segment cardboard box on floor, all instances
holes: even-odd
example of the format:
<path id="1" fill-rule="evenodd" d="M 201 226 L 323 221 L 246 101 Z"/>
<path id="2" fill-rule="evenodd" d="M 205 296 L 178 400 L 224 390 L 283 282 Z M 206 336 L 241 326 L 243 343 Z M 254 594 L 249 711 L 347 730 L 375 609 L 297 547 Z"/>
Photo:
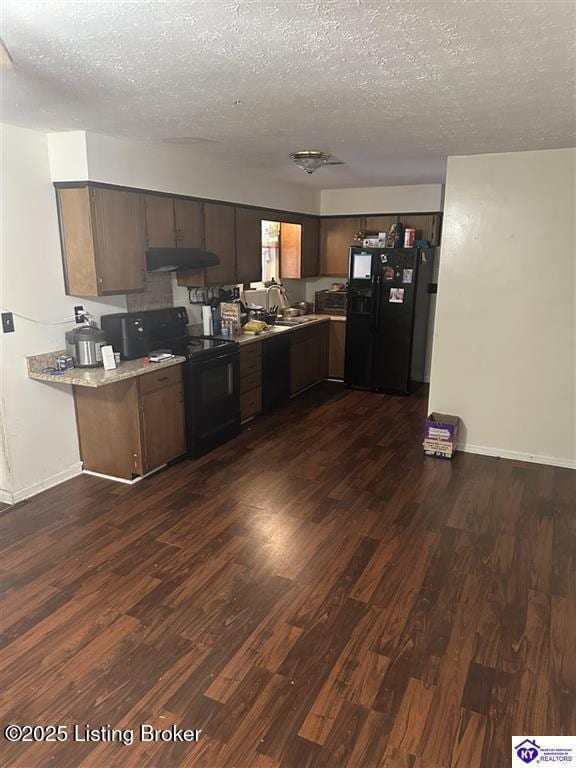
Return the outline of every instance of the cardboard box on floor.
<path id="1" fill-rule="evenodd" d="M 456 416 L 432 412 L 425 421 L 423 447 L 426 455 L 451 459 L 455 453 L 459 429 L 460 419 Z"/>

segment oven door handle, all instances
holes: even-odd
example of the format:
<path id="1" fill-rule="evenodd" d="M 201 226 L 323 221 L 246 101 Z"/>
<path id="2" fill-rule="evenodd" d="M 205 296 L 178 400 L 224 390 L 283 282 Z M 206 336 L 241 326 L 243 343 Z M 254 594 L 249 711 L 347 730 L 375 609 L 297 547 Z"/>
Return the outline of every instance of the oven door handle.
<path id="1" fill-rule="evenodd" d="M 239 359 L 239 352 L 235 350 L 233 351 L 226 351 L 219 355 L 212 357 L 195 359 L 192 357 L 187 361 L 194 366 L 209 366 L 216 363 L 222 363 L 222 361 L 228 359 L 232 364 L 235 359 Z"/>

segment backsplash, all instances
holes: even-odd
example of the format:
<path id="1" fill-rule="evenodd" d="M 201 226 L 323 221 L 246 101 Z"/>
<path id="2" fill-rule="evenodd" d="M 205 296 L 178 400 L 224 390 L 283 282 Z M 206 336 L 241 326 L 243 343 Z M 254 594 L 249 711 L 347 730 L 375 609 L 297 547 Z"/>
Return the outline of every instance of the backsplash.
<path id="1" fill-rule="evenodd" d="M 145 291 L 139 293 L 127 294 L 126 301 L 128 313 L 174 306 L 171 272 L 157 272 L 155 273 L 146 273 L 146 287 Z"/>

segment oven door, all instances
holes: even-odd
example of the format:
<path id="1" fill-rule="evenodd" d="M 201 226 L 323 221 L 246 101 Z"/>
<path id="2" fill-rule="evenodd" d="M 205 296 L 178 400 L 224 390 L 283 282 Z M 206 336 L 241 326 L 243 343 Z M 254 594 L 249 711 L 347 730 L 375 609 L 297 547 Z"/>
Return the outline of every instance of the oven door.
<path id="1" fill-rule="evenodd" d="M 238 434 L 240 430 L 239 361 L 239 351 L 223 353 L 221 356 L 204 360 L 189 360 L 185 365 L 185 394 L 188 448 L 189 455 L 199 456 Z"/>

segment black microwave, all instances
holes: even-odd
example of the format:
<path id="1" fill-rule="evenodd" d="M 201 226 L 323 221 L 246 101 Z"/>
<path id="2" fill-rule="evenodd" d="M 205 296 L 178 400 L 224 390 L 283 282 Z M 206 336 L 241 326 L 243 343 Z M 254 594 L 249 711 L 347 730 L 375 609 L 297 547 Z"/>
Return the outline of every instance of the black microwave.
<path id="1" fill-rule="evenodd" d="M 331 290 L 327 289 L 315 293 L 315 312 L 318 314 L 327 314 L 345 316 L 347 311 L 347 290 Z"/>
<path id="2" fill-rule="evenodd" d="M 152 310 L 102 315 L 101 320 L 101 326 L 108 342 L 115 350 L 120 352 L 122 360 L 130 360 L 146 356 L 153 350 L 162 347 L 169 347 L 168 339 L 187 335 L 188 315 L 185 307 L 177 307 Z"/>

